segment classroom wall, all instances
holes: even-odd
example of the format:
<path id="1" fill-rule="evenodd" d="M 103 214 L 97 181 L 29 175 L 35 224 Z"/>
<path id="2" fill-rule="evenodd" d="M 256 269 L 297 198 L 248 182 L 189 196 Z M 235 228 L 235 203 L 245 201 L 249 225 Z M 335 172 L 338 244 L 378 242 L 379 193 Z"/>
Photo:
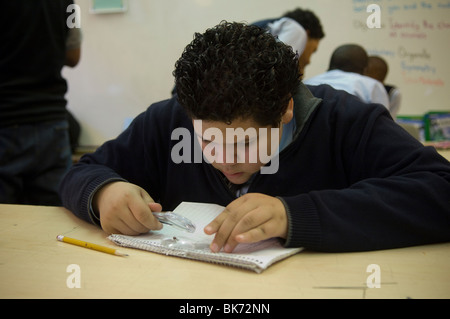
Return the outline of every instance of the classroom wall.
<path id="1" fill-rule="evenodd" d="M 184 47 L 192 40 L 194 32 L 201 32 L 223 20 L 243 22 L 251 22 L 266 18 L 276 17 L 293 8 L 300 7 L 314 11 L 321 19 L 326 35 L 305 74 L 307 78 L 326 71 L 331 54 L 336 47 L 345 43 L 360 43 L 369 53 L 383 56 L 391 66 L 387 82 L 397 85 L 403 91 L 403 103 L 400 115 L 420 115 L 431 110 L 450 110 L 450 65 L 447 60 L 450 47 L 450 0 L 415 1 L 411 0 L 277 0 L 128 0 L 128 9 L 125 13 L 105 14 L 93 14 L 89 12 L 90 0 L 74 0 L 81 7 L 81 26 L 83 34 L 82 59 L 75 69 L 65 68 L 63 74 L 69 82 L 68 107 L 82 125 L 81 145 L 98 145 L 116 136 L 122 131 L 125 120 L 142 112 L 152 103 L 168 98 L 173 85 L 172 70 Z M 366 22 L 370 14 L 366 11 L 368 4 L 378 4 L 381 9 L 381 28 L 368 29 Z"/>

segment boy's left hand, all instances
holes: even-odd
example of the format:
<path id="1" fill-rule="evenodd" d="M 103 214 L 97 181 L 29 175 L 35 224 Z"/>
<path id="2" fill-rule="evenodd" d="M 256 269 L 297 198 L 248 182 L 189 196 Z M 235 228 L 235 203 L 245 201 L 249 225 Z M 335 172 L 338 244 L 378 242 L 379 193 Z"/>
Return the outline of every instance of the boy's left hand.
<path id="1" fill-rule="evenodd" d="M 209 235 L 216 234 L 210 246 L 212 252 L 218 252 L 223 248 L 225 252 L 231 253 L 239 243 L 252 243 L 257 242 L 274 237 L 286 238 L 288 230 L 288 220 L 284 205 L 278 198 L 258 193 L 249 193 L 235 200 L 228 205 L 224 211 L 220 214 L 209 224 L 204 229 L 205 233 Z"/>

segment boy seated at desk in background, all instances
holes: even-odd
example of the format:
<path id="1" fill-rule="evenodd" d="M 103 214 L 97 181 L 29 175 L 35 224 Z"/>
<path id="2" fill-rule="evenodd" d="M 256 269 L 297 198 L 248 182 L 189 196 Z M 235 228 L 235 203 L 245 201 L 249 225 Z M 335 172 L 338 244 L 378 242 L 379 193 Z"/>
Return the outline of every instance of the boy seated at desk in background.
<path id="1" fill-rule="evenodd" d="M 325 85 L 308 88 L 300 82 L 297 58 L 291 49 L 260 28 L 237 23 L 224 22 L 194 37 L 176 64 L 174 73 L 178 95 L 171 99 L 154 104 L 135 119 L 128 129 L 115 139 L 104 144 L 93 154 L 84 156 L 66 176 L 60 189 L 64 205 L 79 217 L 102 227 L 105 232 L 135 235 L 163 227 L 150 212 L 173 209 L 183 201 L 217 203 L 227 208 L 203 229 L 208 234 L 215 234 L 210 247 L 212 251 L 232 252 L 238 243 L 256 242 L 273 237 L 283 238 L 286 247 L 300 247 L 320 251 L 358 251 L 393 248 L 450 241 L 450 164 L 431 147 L 425 147 L 393 122 L 386 108 L 377 104 L 365 104 L 352 95 Z"/>
<path id="2" fill-rule="evenodd" d="M 329 85 L 338 90 L 343 90 L 358 97 L 363 101 L 367 103 L 374 103 L 381 104 L 389 109 L 389 97 L 382 83 L 364 74 L 367 70 L 369 58 L 365 49 L 359 45 L 355 44 L 344 44 L 335 49 L 331 56 L 328 71 L 308 79 L 303 82 L 307 85 L 318 85 L 325 84 Z"/>

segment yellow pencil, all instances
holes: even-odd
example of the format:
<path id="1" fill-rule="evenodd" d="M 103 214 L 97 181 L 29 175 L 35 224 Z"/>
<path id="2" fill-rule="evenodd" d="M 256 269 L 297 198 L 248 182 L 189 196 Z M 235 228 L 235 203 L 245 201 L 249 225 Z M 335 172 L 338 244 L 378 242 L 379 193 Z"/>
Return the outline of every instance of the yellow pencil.
<path id="1" fill-rule="evenodd" d="M 70 238 L 62 235 L 58 235 L 56 240 L 63 242 L 83 247 L 102 252 L 114 255 L 121 256 L 129 256 L 126 254 L 124 254 L 112 248 L 107 247 L 91 243 L 86 242 L 81 240 Z"/>

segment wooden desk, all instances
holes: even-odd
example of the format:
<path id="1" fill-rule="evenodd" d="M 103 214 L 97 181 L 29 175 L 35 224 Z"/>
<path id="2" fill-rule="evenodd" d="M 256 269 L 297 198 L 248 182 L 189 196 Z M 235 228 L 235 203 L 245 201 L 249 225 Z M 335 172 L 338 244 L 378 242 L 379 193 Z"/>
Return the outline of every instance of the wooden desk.
<path id="1" fill-rule="evenodd" d="M 360 253 L 341 253 L 337 254 L 302 252 L 272 266 L 260 274 L 244 270 L 131 249 L 121 248 L 129 257 L 118 257 L 63 243 L 56 241 L 56 235 L 61 234 L 108 246 L 115 247 L 101 230 L 80 220 L 63 208 L 4 205 L 0 205 L 0 298 L 161 298 L 252 299 L 269 298 L 280 299 L 303 298 L 450 298 L 450 243 L 391 250 Z M 372 274 L 366 270 L 369 264 L 378 264 L 381 271 L 381 288 L 367 288 L 367 278 Z M 73 264 L 79 265 L 81 288 L 68 288 L 66 281 L 72 273 L 67 271 L 67 267 Z"/>
<path id="2" fill-rule="evenodd" d="M 436 142 L 430 141 L 426 141 L 428 142 L 424 142 L 425 147 L 426 146 L 430 146 L 435 147 L 438 153 L 449 161 L 450 161 L 450 141 L 434 141 Z"/>
<path id="3" fill-rule="evenodd" d="M 438 153 L 448 160 L 449 162 L 450 160 L 450 149 L 445 149 L 447 150 L 438 150 Z"/>

